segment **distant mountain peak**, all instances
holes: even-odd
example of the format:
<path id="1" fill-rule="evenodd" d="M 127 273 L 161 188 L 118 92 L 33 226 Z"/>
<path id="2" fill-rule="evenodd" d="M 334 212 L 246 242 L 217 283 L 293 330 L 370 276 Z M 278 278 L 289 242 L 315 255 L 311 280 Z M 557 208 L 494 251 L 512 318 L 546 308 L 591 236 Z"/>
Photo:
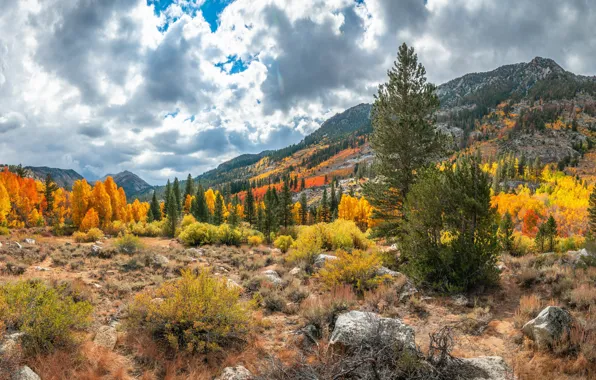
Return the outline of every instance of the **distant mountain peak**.
<path id="1" fill-rule="evenodd" d="M 128 198 L 130 198 L 153 187 L 137 175 L 127 170 L 125 170 L 116 174 L 108 174 L 101 179 L 104 180 L 109 176 L 111 177 L 118 186 L 123 188 Z"/>
<path id="2" fill-rule="evenodd" d="M 537 56 L 529 62 L 530 67 L 531 66 L 537 66 L 543 68 L 550 68 L 552 71 L 557 72 L 564 72 L 565 70 L 556 62 L 553 59 L 540 57 Z"/>

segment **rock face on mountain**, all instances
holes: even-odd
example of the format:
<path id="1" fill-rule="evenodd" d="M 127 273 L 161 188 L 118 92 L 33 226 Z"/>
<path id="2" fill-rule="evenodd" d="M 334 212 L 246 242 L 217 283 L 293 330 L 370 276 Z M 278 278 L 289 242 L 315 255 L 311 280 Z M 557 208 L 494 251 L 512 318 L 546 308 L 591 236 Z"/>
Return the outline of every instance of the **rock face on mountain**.
<path id="1" fill-rule="evenodd" d="M 55 182 L 58 186 L 66 188 L 67 190 L 71 190 L 73 183 L 77 180 L 84 179 L 81 175 L 75 171 L 71 169 L 62 169 L 46 167 L 36 167 L 28 166 L 24 168 L 29 175 L 31 177 L 41 181 L 45 180 L 48 174 L 50 174 Z"/>
<path id="2" fill-rule="evenodd" d="M 153 187 L 135 174 L 129 171 L 125 171 L 115 174 L 109 174 L 102 178 L 102 181 L 110 175 L 118 186 L 123 188 L 128 198 L 131 198 L 138 194 L 145 192 Z"/>

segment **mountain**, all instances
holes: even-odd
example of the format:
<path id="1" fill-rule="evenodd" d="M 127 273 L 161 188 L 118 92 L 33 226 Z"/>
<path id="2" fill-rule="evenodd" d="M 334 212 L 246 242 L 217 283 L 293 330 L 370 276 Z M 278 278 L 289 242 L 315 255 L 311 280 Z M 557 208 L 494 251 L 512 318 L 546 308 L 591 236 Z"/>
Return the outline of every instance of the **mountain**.
<path id="1" fill-rule="evenodd" d="M 132 198 L 142 193 L 147 192 L 154 187 L 133 173 L 126 170 L 116 174 L 108 174 L 101 179 L 103 182 L 110 175 L 118 186 L 123 188 L 130 201 Z"/>
<path id="2" fill-rule="evenodd" d="M 83 176 L 71 169 L 62 169 L 46 167 L 36 167 L 28 166 L 24 168 L 27 172 L 29 176 L 38 180 L 44 181 L 49 173 L 58 186 L 66 188 L 67 190 L 71 190 L 73 183 L 77 180 L 83 179 Z"/>

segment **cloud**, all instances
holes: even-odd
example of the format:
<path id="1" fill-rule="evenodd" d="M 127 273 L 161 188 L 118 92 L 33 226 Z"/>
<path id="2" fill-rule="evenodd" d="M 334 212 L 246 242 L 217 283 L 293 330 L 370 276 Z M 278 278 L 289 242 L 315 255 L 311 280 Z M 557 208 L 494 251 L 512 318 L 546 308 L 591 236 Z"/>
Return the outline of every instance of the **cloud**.
<path id="1" fill-rule="evenodd" d="M 441 83 L 472 71 L 487 71 L 504 64 L 531 60 L 535 56 L 551 57 L 568 70 L 585 75 L 595 75 L 596 35 L 592 31 L 596 16 L 587 0 L 555 1 L 497 0 L 252 0 L 156 3 L 143 0 L 45 0 L 40 2 L 4 0 L 0 21 L 0 145 L 3 162 L 69 167 L 93 177 L 130 169 L 155 185 L 175 176 L 197 175 L 239 154 L 278 148 L 297 142 L 327 118 L 361 102 L 369 102 L 393 61 L 399 45 L 403 42 L 414 45 L 431 81 Z"/>

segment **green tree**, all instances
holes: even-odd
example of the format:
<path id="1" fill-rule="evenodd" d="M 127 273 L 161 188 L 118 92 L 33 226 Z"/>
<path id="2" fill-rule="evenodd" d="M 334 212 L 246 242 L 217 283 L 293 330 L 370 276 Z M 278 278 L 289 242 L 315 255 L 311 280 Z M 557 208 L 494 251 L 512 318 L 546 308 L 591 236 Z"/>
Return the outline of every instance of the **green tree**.
<path id="1" fill-rule="evenodd" d="M 167 216 L 166 227 L 166 234 L 170 237 L 174 237 L 176 232 L 176 228 L 178 223 L 178 217 L 179 213 L 174 192 L 171 188 L 170 190 L 166 195 L 166 199 L 167 207 L 166 212 Z"/>
<path id="2" fill-rule="evenodd" d="M 182 205 L 181 192 L 179 182 L 177 177 L 175 177 L 172 188 L 175 202 L 179 213 L 182 211 Z"/>
<path id="3" fill-rule="evenodd" d="M 215 200 L 214 214 L 213 219 L 213 223 L 216 225 L 221 225 L 224 221 L 224 200 L 222 194 L 221 196 L 221 192 L 217 192 L 217 194 Z"/>
<path id="4" fill-rule="evenodd" d="M 594 186 L 589 198 L 588 217 L 589 231 L 592 238 L 596 237 L 596 186 Z"/>
<path id="5" fill-rule="evenodd" d="M 306 188 L 305 179 L 306 178 L 302 177 L 301 180 L 300 190 L 304 190 Z"/>
<path id="6" fill-rule="evenodd" d="M 538 228 L 534 241 L 535 241 L 535 245 L 539 252 L 544 252 L 545 250 L 545 242 L 547 238 L 546 224 L 542 223 Z"/>
<path id="7" fill-rule="evenodd" d="M 255 207 L 255 203 L 253 191 L 251 186 L 249 186 L 247 190 L 247 192 L 245 200 L 245 220 L 251 225 L 252 225 L 256 222 Z"/>
<path id="8" fill-rule="evenodd" d="M 44 185 L 44 195 L 46 200 L 47 206 L 47 210 L 50 214 L 53 212 L 54 208 L 54 192 L 59 189 L 59 188 L 52 178 L 51 174 L 48 173 L 45 180 Z"/>
<path id="9" fill-rule="evenodd" d="M 307 197 L 305 192 L 302 192 L 300 198 L 300 203 L 301 207 L 300 212 L 301 225 L 306 225 L 307 223 L 308 208 Z"/>
<path id="10" fill-rule="evenodd" d="M 439 106 L 439 99 L 435 93 L 436 87 L 427 81 L 425 68 L 419 62 L 413 48 L 409 48 L 405 43 L 399 49 L 397 60 L 388 72 L 388 82 L 380 85 L 376 95 L 371 115 L 373 132 L 370 139 L 376 158 L 376 166 L 375 171 L 378 175 L 376 179 L 368 182 L 364 188 L 365 195 L 375 210 L 373 217 L 380 220 L 375 232 L 382 236 L 394 236 L 398 234 L 404 200 L 415 180 L 415 175 L 439 157 L 443 151 L 442 139 L 435 130 L 431 116 Z"/>
<path id="11" fill-rule="evenodd" d="M 150 210 L 152 214 L 153 218 L 153 219 L 158 221 L 162 219 L 161 214 L 160 204 L 159 203 L 156 196 L 156 192 L 154 190 L 150 206 Z"/>
<path id="12" fill-rule="evenodd" d="M 336 218 L 338 209 L 338 201 L 336 196 L 337 196 L 335 189 L 335 179 L 332 179 L 331 183 L 330 192 L 330 204 L 329 202 L 330 213 L 331 217 L 329 218 L 332 220 Z"/>
<path id="13" fill-rule="evenodd" d="M 183 201 L 185 201 L 188 194 L 192 196 L 195 192 L 194 191 L 194 182 L 190 173 L 189 173 L 186 181 L 185 190 Z"/>
<path id="14" fill-rule="evenodd" d="M 204 188 L 199 183 L 196 193 L 195 197 L 192 202 L 191 207 L 191 213 L 197 221 L 205 223 L 209 221 L 209 212 L 208 207 L 206 201 Z"/>
<path id="15" fill-rule="evenodd" d="M 507 252 L 512 254 L 514 247 L 513 231 L 514 225 L 510 213 L 507 211 L 503 216 L 499 228 L 499 237 L 501 244 L 502 249 Z"/>
<path id="16" fill-rule="evenodd" d="M 167 215 L 167 211 L 169 208 L 169 202 L 168 193 L 169 195 L 172 191 L 172 186 L 169 179 L 168 180 L 165 188 L 164 205 L 164 211 Z"/>
<path id="17" fill-rule="evenodd" d="M 288 227 L 289 225 L 293 224 L 292 207 L 293 206 L 292 201 L 292 197 L 289 185 L 287 181 L 285 181 L 282 188 L 282 192 L 280 197 L 279 208 L 279 216 L 280 222 L 284 227 Z"/>
<path id="18" fill-rule="evenodd" d="M 490 206 L 490 181 L 488 175 L 482 171 L 477 158 L 466 156 L 459 159 L 455 168 L 441 171 L 431 166 L 422 172 L 418 181 L 413 185 L 404 205 L 403 238 L 400 242 L 401 251 L 406 261 L 406 271 L 418 283 L 441 291 L 454 292 L 470 290 L 482 284 L 494 284 L 498 279 L 496 264 L 498 256 L 497 221 L 496 210 Z"/>
<path id="19" fill-rule="evenodd" d="M 555 248 L 556 239 L 558 234 L 557 231 L 557 224 L 553 216 L 551 215 L 550 215 L 546 222 L 545 230 L 546 234 L 546 239 L 548 243 L 548 250 L 552 252 Z"/>
<path id="20" fill-rule="evenodd" d="M 321 222 L 329 222 L 331 217 L 330 213 L 329 204 L 328 198 L 327 187 L 324 187 L 323 193 L 320 205 L 320 212 L 319 216 Z"/>

